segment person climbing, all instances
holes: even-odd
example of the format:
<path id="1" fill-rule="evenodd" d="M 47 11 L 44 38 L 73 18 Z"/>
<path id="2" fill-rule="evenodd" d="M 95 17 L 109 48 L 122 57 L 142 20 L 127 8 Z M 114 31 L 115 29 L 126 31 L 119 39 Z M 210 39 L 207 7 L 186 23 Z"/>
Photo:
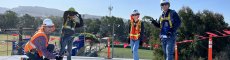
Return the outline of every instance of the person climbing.
<path id="1" fill-rule="evenodd" d="M 58 57 L 62 60 L 64 56 L 65 50 L 66 50 L 65 48 L 67 45 L 67 60 L 71 60 L 72 50 L 72 46 L 74 37 L 71 36 L 76 33 L 76 28 L 84 26 L 83 25 L 83 20 L 81 16 L 81 14 L 80 14 L 76 11 L 75 10 L 75 9 L 71 7 L 70 9 L 69 7 L 69 10 L 64 12 L 63 18 L 64 20 L 61 34 L 60 47 L 61 48 L 59 53 L 60 57 Z M 77 21 L 77 17 L 80 21 L 80 23 L 78 22 Z"/>

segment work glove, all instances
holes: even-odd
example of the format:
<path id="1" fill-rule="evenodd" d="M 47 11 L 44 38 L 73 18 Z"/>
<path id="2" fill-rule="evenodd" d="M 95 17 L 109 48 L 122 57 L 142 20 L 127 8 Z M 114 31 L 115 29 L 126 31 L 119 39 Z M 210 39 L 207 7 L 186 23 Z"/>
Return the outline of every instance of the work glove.
<path id="1" fill-rule="evenodd" d="M 155 25 L 159 25 L 159 23 L 157 21 L 159 20 L 151 18 L 150 21 Z"/>
<path id="2" fill-rule="evenodd" d="M 150 18 L 150 21 L 154 21 L 154 19 L 152 18 Z"/>
<path id="3" fill-rule="evenodd" d="M 80 17 L 81 19 L 81 14 L 77 14 L 79 19 Z"/>

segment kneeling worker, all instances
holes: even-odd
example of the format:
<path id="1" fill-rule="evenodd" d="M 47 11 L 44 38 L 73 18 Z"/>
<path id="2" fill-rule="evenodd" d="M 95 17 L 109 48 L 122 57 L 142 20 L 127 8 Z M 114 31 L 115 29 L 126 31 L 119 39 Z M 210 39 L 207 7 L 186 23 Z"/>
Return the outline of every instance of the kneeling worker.
<path id="1" fill-rule="evenodd" d="M 55 59 L 55 55 L 53 54 L 54 46 L 53 44 L 48 44 L 49 40 L 49 34 L 53 32 L 55 29 L 54 25 L 52 21 L 53 20 L 48 19 L 44 19 L 46 20 L 43 20 L 43 23 L 41 27 L 32 37 L 26 44 L 24 48 L 24 50 L 26 53 L 26 54 L 29 58 L 29 60 L 47 60 L 51 59 Z M 43 59 L 43 55 L 45 58 Z"/>

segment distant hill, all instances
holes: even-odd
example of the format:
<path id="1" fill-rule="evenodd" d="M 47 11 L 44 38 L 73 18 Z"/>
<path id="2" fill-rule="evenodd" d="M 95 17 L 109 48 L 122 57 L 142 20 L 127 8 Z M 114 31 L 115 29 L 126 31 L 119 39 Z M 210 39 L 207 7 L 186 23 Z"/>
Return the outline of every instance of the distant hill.
<path id="1" fill-rule="evenodd" d="M 17 7 L 10 9 L 2 7 L 0 7 L 0 13 L 4 13 L 5 11 L 10 10 L 15 12 L 20 16 L 25 15 L 23 14 L 27 14 L 37 17 L 41 17 L 54 16 L 58 16 L 62 17 L 64 12 L 64 11 L 52 8 L 41 7 L 37 6 L 21 6 Z M 99 19 L 102 17 L 100 16 L 91 15 L 87 14 L 83 14 L 84 17 L 82 18 L 89 19 Z"/>
<path id="2" fill-rule="evenodd" d="M 0 12 L 1 14 L 10 9 L 6 8 L 0 7 Z"/>

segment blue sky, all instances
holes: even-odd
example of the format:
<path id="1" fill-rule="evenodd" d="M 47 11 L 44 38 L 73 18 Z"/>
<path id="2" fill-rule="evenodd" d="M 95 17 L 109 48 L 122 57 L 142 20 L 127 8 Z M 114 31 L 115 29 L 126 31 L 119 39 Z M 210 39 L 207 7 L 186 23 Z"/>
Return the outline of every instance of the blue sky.
<path id="1" fill-rule="evenodd" d="M 50 8 L 53 8 L 61 10 L 66 10 L 70 7 L 74 7 L 79 13 L 88 14 L 94 15 L 105 16 L 109 14 L 108 7 L 110 4 L 110 0 L 1 0 L 0 5 L 0 7 L 12 8 L 20 6 L 38 6 Z M 135 9 L 139 10 L 139 11 L 141 14 L 141 16 L 147 15 L 156 18 L 158 18 L 161 13 L 160 4 L 160 0 L 111 0 L 111 3 L 114 8 L 112 12 L 112 15 L 118 17 L 129 19 L 130 13 Z M 226 22 L 230 23 L 230 12 L 229 4 L 230 0 L 170 0 L 171 4 L 171 6 L 170 8 L 175 10 L 177 11 L 183 7 L 181 6 L 189 6 L 195 13 L 199 11 L 201 11 L 205 9 L 222 14 L 224 15 L 225 19 Z"/>

